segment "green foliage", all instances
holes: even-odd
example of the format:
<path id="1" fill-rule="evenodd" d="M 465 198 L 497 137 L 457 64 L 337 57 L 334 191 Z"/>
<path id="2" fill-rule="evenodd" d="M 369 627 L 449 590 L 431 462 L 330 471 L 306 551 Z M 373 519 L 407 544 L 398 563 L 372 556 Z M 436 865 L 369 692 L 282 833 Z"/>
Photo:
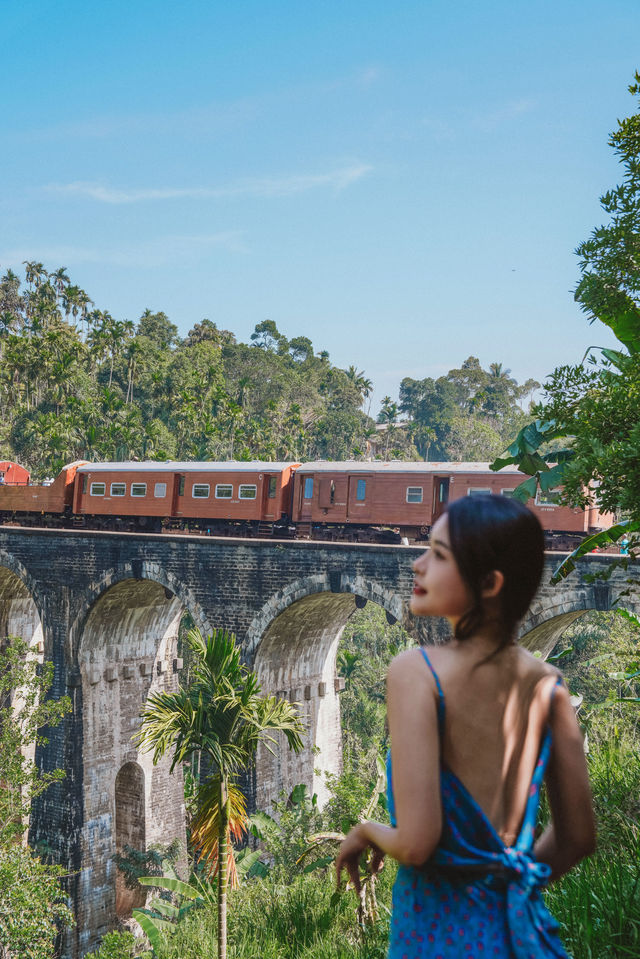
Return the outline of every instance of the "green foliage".
<path id="1" fill-rule="evenodd" d="M 151 959 L 152 953 L 146 951 L 140 951 L 140 941 L 136 939 L 129 931 L 115 932 L 108 933 L 104 936 L 98 949 L 90 954 L 95 959 L 133 959 L 133 957 L 138 957 L 138 959 Z"/>
<path id="2" fill-rule="evenodd" d="M 179 839 L 175 839 L 167 846 L 153 844 L 145 850 L 139 850 L 125 844 L 122 853 L 117 853 L 113 855 L 112 859 L 116 866 L 123 874 L 127 888 L 134 890 L 139 889 L 140 885 L 139 881 L 141 877 L 162 876 L 168 864 L 175 867 L 182 850 L 182 845 Z"/>
<path id="3" fill-rule="evenodd" d="M 561 666 L 571 692 L 584 696 L 580 715 L 588 725 L 590 739 L 600 727 L 626 728 L 634 734 L 640 719 L 633 707 L 624 703 L 624 698 L 640 696 L 640 680 L 635 675 L 640 657 L 639 629 L 633 618 L 629 619 L 620 611 L 616 613 L 586 613 L 564 632 L 560 643 L 556 649 L 562 656 Z M 607 715 L 602 714 L 605 706 Z M 637 745 L 640 750 L 640 737 Z"/>
<path id="4" fill-rule="evenodd" d="M 637 254 L 640 243 L 640 112 L 620 122 L 609 140 L 624 168 L 623 184 L 601 196 L 601 205 L 611 220 L 593 231 L 592 236 L 577 248 L 582 275 L 574 296 L 592 323 L 597 320 L 610 328 L 624 349 L 618 350 L 591 348 L 580 364 L 555 368 L 545 385 L 545 402 L 534 409 L 537 420 L 518 435 L 504 456 L 494 462 L 493 469 L 515 462 L 532 477 L 520 488 L 523 496 L 533 495 L 538 485 L 544 490 L 562 484 L 564 503 L 581 507 L 594 499 L 596 489 L 599 508 L 611 514 L 621 514 L 633 524 L 630 529 L 637 530 L 640 519 L 640 264 Z M 565 450 L 545 455 L 542 448 L 546 440 L 565 438 Z M 573 568 L 574 556 L 568 564 L 560 567 L 556 579 L 564 576 Z M 629 92 L 640 98 L 640 74 L 636 74 L 636 80 Z M 620 528 L 620 535 L 629 530 Z"/>
<path id="5" fill-rule="evenodd" d="M 562 644 L 570 652 L 563 659 L 563 668 L 571 690 L 585 696 L 578 715 L 587 734 L 589 775 L 592 787 L 598 832 L 598 848 L 595 855 L 584 861 L 546 892 L 547 903 L 562 926 L 562 938 L 570 953 L 578 959 L 606 959 L 637 955 L 640 945 L 640 750 L 640 719 L 638 711 L 620 699 L 629 665 L 638 655 L 637 628 L 616 614 L 587 614 L 566 631 Z"/>
<path id="6" fill-rule="evenodd" d="M 4 951 L 14 959 L 46 959 L 54 954 L 54 940 L 60 926 L 72 923 L 72 916 L 66 904 L 61 885 L 64 872 L 61 868 L 43 863 L 21 842 L 28 824 L 31 801 L 64 775 L 61 770 L 42 773 L 32 758 L 36 745 L 45 745 L 44 728 L 58 723 L 71 706 L 67 698 L 56 701 L 45 698 L 54 676 L 52 664 L 46 663 L 40 667 L 26 642 L 9 636 L 0 649 L 0 825 L 0 953 Z"/>
<path id="7" fill-rule="evenodd" d="M 25 832 L 32 800 L 46 790 L 50 784 L 64 777 L 62 770 L 54 770 L 46 773 L 38 769 L 33 759 L 34 747 L 45 745 L 47 741 L 42 731 L 47 727 L 57 725 L 72 706 L 68 697 L 55 700 L 45 698 L 53 680 L 53 663 L 44 663 L 41 667 L 25 642 L 17 637 L 8 637 L 0 649 L 0 781 L 3 787 L 0 791 L 0 844 L 20 837 Z"/>
<path id="8" fill-rule="evenodd" d="M 341 709 L 344 767 L 345 775 L 351 774 L 367 788 L 370 783 L 375 783 L 377 776 L 376 760 L 387 749 L 386 722 L 386 672 L 391 659 L 400 651 L 414 642 L 400 625 L 388 626 L 383 609 L 373 604 L 368 604 L 364 609 L 358 611 L 350 618 L 342 634 L 337 664 L 338 671 L 345 679 L 345 689 L 341 696 Z M 359 797 L 355 803 L 360 809 L 362 805 Z"/>
<path id="9" fill-rule="evenodd" d="M 207 755 L 215 772 L 224 778 L 235 776 L 246 769 L 261 741 L 272 744 L 276 732 L 283 732 L 291 748 L 298 752 L 302 747 L 300 722 L 292 705 L 276 696 L 261 695 L 257 677 L 241 660 L 241 652 L 233 635 L 222 629 L 205 638 L 195 629 L 190 631 L 186 639 L 193 655 L 191 681 L 188 688 L 174 693 L 155 693 L 149 697 L 143 711 L 141 729 L 136 741 L 148 749 L 153 749 L 155 763 L 168 751 L 172 750 L 172 766 L 188 761 L 196 750 Z"/>
<path id="10" fill-rule="evenodd" d="M 54 940 L 60 926 L 71 924 L 73 919 L 62 891 L 60 881 L 65 872 L 61 868 L 42 863 L 29 849 L 16 842 L 3 841 L 0 845 L 0 953 L 9 955 L 12 959 L 49 959 L 55 956 Z"/>
<path id="11" fill-rule="evenodd" d="M 462 365 L 436 380 L 429 378 L 418 380 L 404 378 L 400 384 L 399 410 L 408 417 L 409 431 L 418 452 L 425 460 L 484 461 L 494 456 L 503 448 L 506 440 L 528 419 L 518 404 L 541 385 L 531 379 L 521 386 L 500 363 L 491 363 L 488 370 L 483 370 L 477 358 L 470 356 Z"/>
<path id="12" fill-rule="evenodd" d="M 252 817 L 250 831 L 253 836 L 258 839 L 268 858 L 282 875 L 294 876 L 302 871 L 299 861 L 308 845 L 310 835 L 322 829 L 326 821 L 318 807 L 316 794 L 309 796 L 306 785 L 298 784 L 287 798 L 284 793 L 274 805 L 274 818 L 262 812 Z"/>
<path id="13" fill-rule="evenodd" d="M 0 442 L 5 458 L 17 458 L 38 478 L 55 475 L 64 464 L 73 460 L 172 459 L 315 459 L 325 456 L 339 458 L 363 455 L 372 422 L 360 408 L 372 389 L 370 381 L 352 366 L 347 372 L 332 366 L 326 353 L 316 355 L 309 339 L 299 336 L 287 341 L 270 319 L 258 324 L 250 345 L 237 343 L 234 335 L 206 319 L 194 326 L 183 340 L 165 313 L 146 310 L 136 324 L 114 318 L 109 312 L 95 308 L 87 294 L 72 284 L 64 269 L 49 273 L 41 263 L 27 263 L 25 287 L 11 270 L 0 279 Z"/>
<path id="14" fill-rule="evenodd" d="M 249 881 L 230 894 L 229 932 L 230 936 L 229 958 L 237 959 L 312 959 L 384 959 L 387 950 L 388 922 L 387 915 L 371 929 L 362 932 L 353 921 L 353 900 L 345 896 L 333 903 L 333 885 L 319 873 L 294 876 L 278 875 L 276 870 L 268 879 Z M 178 927 L 175 934 L 156 953 L 158 959 L 200 959 L 204 956 L 215 955 L 216 931 L 216 917 L 213 909 L 204 908 L 190 913 Z M 381 897 L 388 902 L 395 871 L 393 864 L 387 864 L 379 879 Z"/>

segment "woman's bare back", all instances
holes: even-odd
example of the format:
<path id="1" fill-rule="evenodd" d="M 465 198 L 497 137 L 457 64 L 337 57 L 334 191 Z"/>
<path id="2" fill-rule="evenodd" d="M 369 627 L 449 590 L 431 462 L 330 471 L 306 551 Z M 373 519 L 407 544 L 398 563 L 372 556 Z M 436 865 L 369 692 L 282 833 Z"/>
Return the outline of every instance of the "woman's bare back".
<path id="1" fill-rule="evenodd" d="M 520 831 L 532 777 L 549 717 L 552 692 L 560 674 L 557 670 L 516 645 L 509 645 L 487 661 L 487 651 L 470 642 L 451 640 L 447 645 L 429 648 L 429 658 L 440 680 L 445 700 L 446 716 L 442 759 L 476 801 L 505 844 L 513 845 Z"/>

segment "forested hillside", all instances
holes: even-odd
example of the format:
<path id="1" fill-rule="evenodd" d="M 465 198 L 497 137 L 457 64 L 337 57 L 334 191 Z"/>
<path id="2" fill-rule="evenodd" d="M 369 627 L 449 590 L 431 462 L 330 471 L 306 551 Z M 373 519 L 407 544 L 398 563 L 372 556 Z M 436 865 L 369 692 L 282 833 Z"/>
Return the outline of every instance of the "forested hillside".
<path id="1" fill-rule="evenodd" d="M 249 344 L 237 342 L 233 333 L 204 318 L 183 339 L 165 313 L 146 310 L 137 323 L 116 318 L 96 306 L 86 292 L 72 282 L 64 267 L 49 273 L 41 263 L 25 263 L 25 279 L 8 270 L 0 282 L 0 458 L 15 459 L 30 469 L 36 478 L 55 475 L 64 464 L 75 459 L 103 460 L 148 459 L 329 459 L 399 457 L 405 459 L 488 459 L 500 452 L 526 418 L 519 405 L 538 384 L 529 381 L 521 387 L 498 362 L 485 371 L 474 356 L 438 380 L 402 380 L 398 403 L 385 396 L 377 425 L 366 409 L 373 385 L 354 365 L 345 370 L 332 365 L 327 351 L 316 351 L 307 336 L 283 337 L 272 320 L 258 322 Z"/>

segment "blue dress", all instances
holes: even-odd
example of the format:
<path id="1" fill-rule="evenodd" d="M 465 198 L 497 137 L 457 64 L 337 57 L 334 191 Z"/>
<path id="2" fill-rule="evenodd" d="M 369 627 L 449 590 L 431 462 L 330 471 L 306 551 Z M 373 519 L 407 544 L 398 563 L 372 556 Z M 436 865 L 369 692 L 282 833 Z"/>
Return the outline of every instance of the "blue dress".
<path id="1" fill-rule="evenodd" d="M 388 959 L 517 959 L 568 958 L 557 934 L 558 925 L 546 908 L 540 892 L 550 876 L 550 866 L 536 860 L 532 849 L 541 786 L 551 747 L 551 730 L 547 727 L 533 776 L 521 831 L 514 846 L 506 847 L 480 807 L 453 772 L 443 763 L 441 767 L 441 787 L 443 827 L 438 847 L 423 867 L 400 866 L 394 888 Z M 442 742 L 445 718 L 445 702 L 439 679 L 424 649 L 422 653 L 437 685 L 439 734 Z M 389 752 L 387 763 L 389 811 L 392 825 L 396 825 L 392 783 L 391 756 Z"/>

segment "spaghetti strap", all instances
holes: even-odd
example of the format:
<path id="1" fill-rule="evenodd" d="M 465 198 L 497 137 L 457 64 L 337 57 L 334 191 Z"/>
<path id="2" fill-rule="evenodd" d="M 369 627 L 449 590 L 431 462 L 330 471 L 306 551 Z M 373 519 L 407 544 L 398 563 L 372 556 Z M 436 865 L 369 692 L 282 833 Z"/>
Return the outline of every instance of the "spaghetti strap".
<path id="1" fill-rule="evenodd" d="M 420 647 L 420 650 L 424 659 L 432 674 L 437 687 L 438 697 L 438 722 L 440 735 L 442 736 L 444 732 L 445 714 L 445 702 L 443 690 L 438 676 L 428 656 L 424 647 Z"/>

